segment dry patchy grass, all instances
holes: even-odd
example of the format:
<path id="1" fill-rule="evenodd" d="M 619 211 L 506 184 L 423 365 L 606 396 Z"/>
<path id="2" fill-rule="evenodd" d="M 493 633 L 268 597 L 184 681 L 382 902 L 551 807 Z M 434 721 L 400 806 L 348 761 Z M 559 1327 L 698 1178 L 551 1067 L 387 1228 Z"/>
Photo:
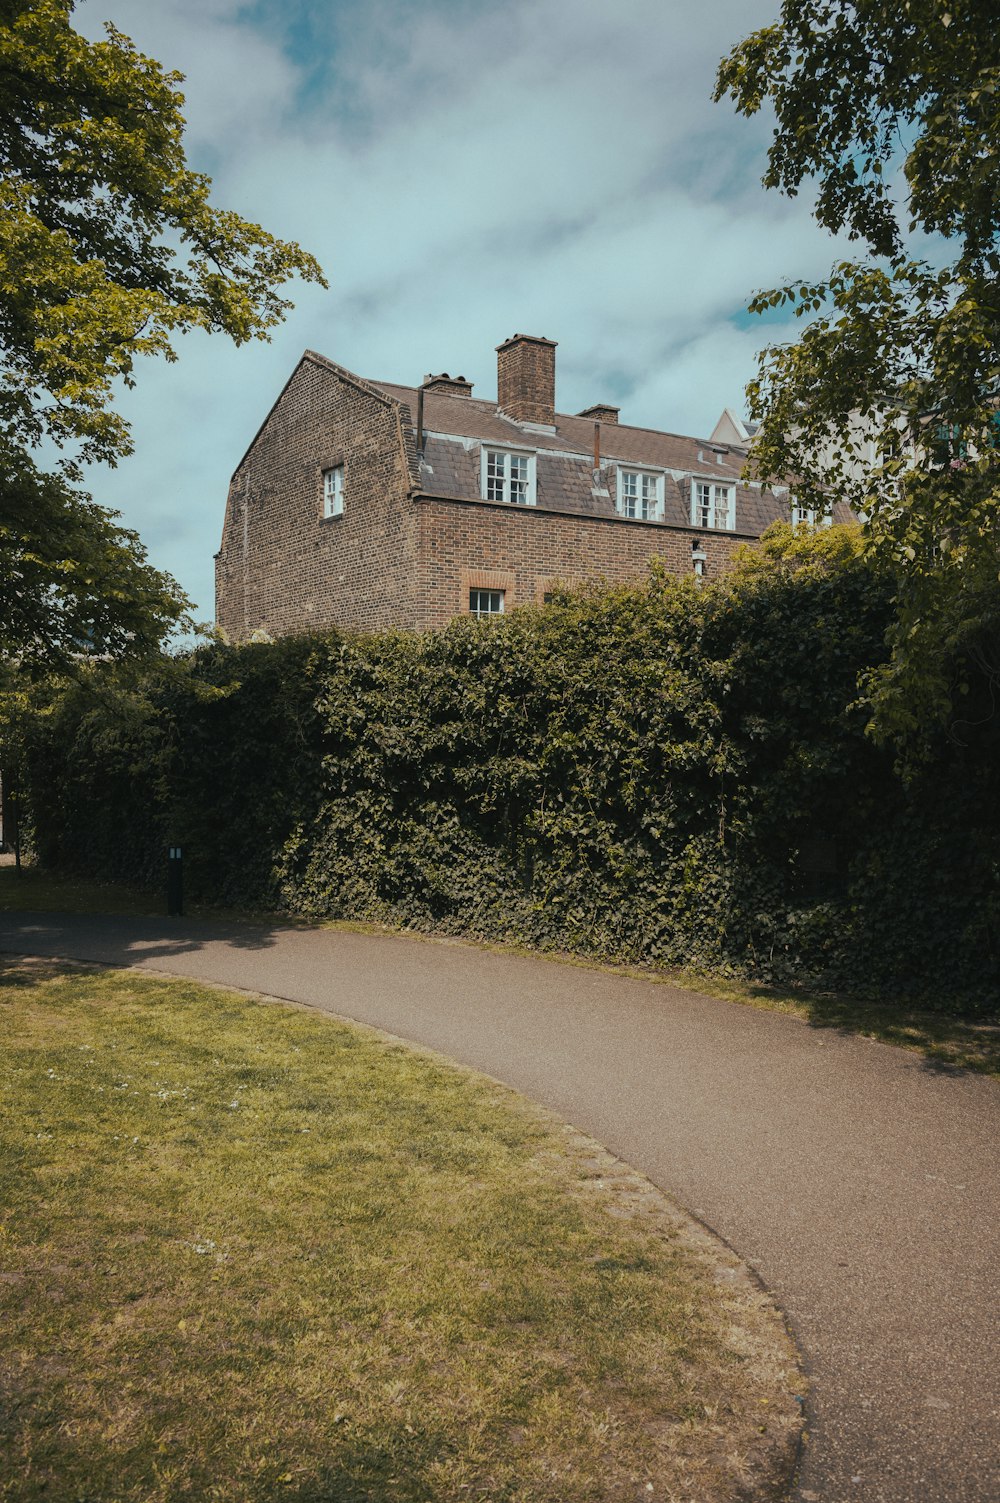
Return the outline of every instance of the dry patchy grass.
<path id="1" fill-rule="evenodd" d="M 19 1503 L 166 1503 L 183 1497 L 249 1503 L 419 1503 L 740 1498 L 780 1475 L 798 1433 L 796 1362 L 779 1318 L 739 1265 L 634 1173 L 497 1084 L 356 1027 L 193 983 L 23 961 L 0 970 L 0 1015 L 4 1032 L 2 1142 L 0 1498 Z"/>

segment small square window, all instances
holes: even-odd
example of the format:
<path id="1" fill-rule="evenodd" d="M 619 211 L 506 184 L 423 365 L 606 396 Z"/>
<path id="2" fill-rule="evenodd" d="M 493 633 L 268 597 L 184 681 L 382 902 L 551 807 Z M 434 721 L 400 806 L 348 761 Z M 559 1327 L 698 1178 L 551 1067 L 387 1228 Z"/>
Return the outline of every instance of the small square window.
<path id="1" fill-rule="evenodd" d="M 342 515 L 344 510 L 344 468 L 342 464 L 323 471 L 323 515 L 324 519 Z"/>
<path id="2" fill-rule="evenodd" d="M 505 590 L 499 590 L 474 588 L 470 590 L 469 611 L 477 617 L 486 617 L 504 613 Z"/>

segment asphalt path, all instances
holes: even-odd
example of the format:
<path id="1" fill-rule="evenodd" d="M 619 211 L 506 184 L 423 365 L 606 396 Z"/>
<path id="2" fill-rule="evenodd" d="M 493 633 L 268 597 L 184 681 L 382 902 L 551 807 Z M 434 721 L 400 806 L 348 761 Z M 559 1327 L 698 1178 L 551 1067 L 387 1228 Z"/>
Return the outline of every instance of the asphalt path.
<path id="1" fill-rule="evenodd" d="M 759 1275 L 784 1310 L 810 1376 L 807 1443 L 793 1498 L 816 1503 L 998 1503 L 1000 1492 L 1000 1089 L 989 1078 L 931 1066 L 917 1055 L 780 1016 L 629 977 L 445 942 L 278 926 L 43 914 L 0 914 L 0 950 L 138 966 L 257 991 L 312 1005 L 425 1045 L 509 1083 L 627 1159 L 726 1240 Z"/>

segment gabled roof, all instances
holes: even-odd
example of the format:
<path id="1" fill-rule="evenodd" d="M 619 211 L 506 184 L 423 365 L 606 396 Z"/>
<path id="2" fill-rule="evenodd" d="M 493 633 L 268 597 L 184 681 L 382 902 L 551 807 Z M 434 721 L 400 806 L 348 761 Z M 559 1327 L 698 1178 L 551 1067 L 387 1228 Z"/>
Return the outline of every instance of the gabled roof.
<path id="1" fill-rule="evenodd" d="M 361 391 L 389 404 L 394 404 L 394 399 L 383 389 L 367 381 L 315 351 L 306 349 L 300 357 L 250 441 L 233 472 L 235 476 L 262 435 L 270 420 L 304 364 L 313 364 L 328 370 L 339 378 L 348 382 Z"/>
<path id="2" fill-rule="evenodd" d="M 487 443 L 533 451 L 537 457 L 537 504 L 544 509 L 617 517 L 616 496 L 619 465 L 665 472 L 662 519 L 668 526 L 690 527 L 691 477 L 734 483 L 737 487 L 738 535 L 756 536 L 772 521 L 787 514 L 787 486 L 772 492 L 742 478 L 748 447 L 612 422 L 600 422 L 600 469 L 594 470 L 595 419 L 591 416 L 556 413 L 553 426 L 517 422 L 503 413 L 497 402 L 432 387 L 419 388 L 364 379 L 316 352 L 305 351 L 276 404 L 303 363 L 313 363 L 395 409 L 399 437 L 413 492 L 460 500 L 480 499 L 480 444 Z M 418 456 L 414 442 L 420 395 L 423 399 L 424 453 Z M 850 520 L 850 509 L 840 502 L 834 508 L 835 520 Z"/>
<path id="3" fill-rule="evenodd" d="M 425 449 L 420 461 L 421 482 L 428 492 L 447 498 L 468 498 L 480 496 L 479 444 L 495 442 L 537 453 L 538 505 L 546 509 L 597 515 L 616 516 L 616 468 L 622 464 L 667 472 L 661 518 L 667 525 L 690 527 L 690 477 L 726 481 L 737 484 L 737 535 L 757 536 L 775 519 L 788 519 L 788 487 L 765 488 L 742 479 L 749 447 L 616 423 L 600 423 L 600 473 L 594 473 L 594 418 L 557 413 L 552 428 L 516 422 L 505 415 L 495 401 L 425 388 L 423 394 Z M 410 413 L 412 434 L 417 411 L 418 389 L 393 383 L 369 383 Z M 834 504 L 834 521 L 849 522 L 852 515 L 846 503 Z"/>
<path id="4" fill-rule="evenodd" d="M 494 442 L 577 455 L 582 459 L 593 456 L 594 424 L 593 418 L 556 413 L 554 431 L 535 425 L 522 425 L 506 417 L 494 401 L 429 390 L 424 391 L 424 431 L 478 441 Z M 601 458 L 655 468 L 739 481 L 746 452 L 720 443 L 623 424 L 602 423 L 600 435 Z M 408 406 L 412 416 L 416 414 L 418 389 L 391 383 L 370 383 L 388 396 Z"/>

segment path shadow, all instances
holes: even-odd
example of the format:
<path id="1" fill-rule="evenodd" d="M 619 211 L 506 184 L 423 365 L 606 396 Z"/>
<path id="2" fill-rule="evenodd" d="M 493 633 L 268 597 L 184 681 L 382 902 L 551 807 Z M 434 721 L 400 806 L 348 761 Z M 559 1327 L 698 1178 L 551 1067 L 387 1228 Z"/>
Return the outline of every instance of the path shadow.
<path id="1" fill-rule="evenodd" d="M 272 948 L 281 932 L 291 927 L 277 920 L 252 922 L 201 918 L 122 916 L 115 915 L 36 912 L 0 912 L 0 952 L 40 955 L 49 958 L 69 958 L 125 966 L 174 958 L 220 944 L 238 951 L 261 951 Z"/>
<path id="2" fill-rule="evenodd" d="M 919 1052 L 921 1068 L 936 1075 L 961 1077 L 973 1073 L 1000 1073 L 1000 1023 L 995 1014 L 985 1011 L 972 1013 L 940 1012 L 903 1005 L 894 1006 L 838 995 L 817 995 L 801 999 L 811 1028 L 832 1030 L 843 1036 L 864 1036 Z"/>
<path id="3" fill-rule="evenodd" d="M 116 965 L 157 965 L 219 945 L 236 952 L 264 952 L 278 943 L 279 937 L 303 931 L 315 932 L 314 926 L 286 916 L 262 914 L 244 917 L 228 913 L 197 912 L 191 916 L 169 918 L 155 912 L 155 895 L 91 887 L 84 883 L 50 886 L 48 873 L 31 874 L 13 902 L 9 901 L 13 873 L 2 872 L 0 899 L 0 950 L 40 954 L 50 958 L 73 958 Z M 1000 1017 L 986 1008 L 964 1014 L 868 1001 L 838 993 L 782 992 L 766 985 L 748 986 L 740 999 L 781 1011 L 793 999 L 795 1012 L 805 1016 L 810 1026 L 846 1036 L 866 1037 L 905 1048 L 919 1055 L 922 1069 L 941 1077 L 957 1077 L 970 1073 L 1000 1074 Z M 96 904 L 121 896 L 121 912 L 54 911 L 64 890 L 76 903 L 92 898 Z M 24 900 L 38 904 L 28 912 Z"/>

